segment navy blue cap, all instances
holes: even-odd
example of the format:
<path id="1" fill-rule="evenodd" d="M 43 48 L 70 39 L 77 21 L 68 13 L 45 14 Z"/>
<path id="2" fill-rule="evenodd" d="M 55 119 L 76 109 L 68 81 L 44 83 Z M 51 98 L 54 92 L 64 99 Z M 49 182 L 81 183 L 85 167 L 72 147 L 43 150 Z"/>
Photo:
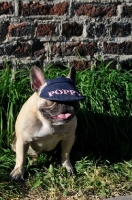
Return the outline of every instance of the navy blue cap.
<path id="1" fill-rule="evenodd" d="M 80 101 L 85 100 L 85 97 L 77 90 L 75 86 L 74 81 L 72 81 L 72 79 L 64 77 L 58 77 L 52 80 L 46 80 L 47 86 L 42 89 L 40 93 L 40 97 L 48 100 L 55 101 Z"/>

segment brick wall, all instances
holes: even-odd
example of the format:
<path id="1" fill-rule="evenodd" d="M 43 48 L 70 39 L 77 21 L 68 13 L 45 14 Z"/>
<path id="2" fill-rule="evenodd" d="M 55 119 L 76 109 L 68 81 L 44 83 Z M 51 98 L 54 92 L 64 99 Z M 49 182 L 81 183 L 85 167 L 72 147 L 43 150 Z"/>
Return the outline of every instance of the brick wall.
<path id="1" fill-rule="evenodd" d="M 0 0 L 0 63 L 2 64 L 5 59 L 17 64 L 20 63 L 24 64 L 31 63 L 36 63 L 42 66 L 51 63 L 62 63 L 77 67 L 75 69 L 80 69 L 89 68 L 92 64 L 96 62 L 99 55 L 107 62 L 110 60 L 115 60 L 115 65 L 119 60 L 124 68 L 132 68 L 132 0 L 59 0 L 36 0 L 32 1 L 26 0 L 8 0 L 4 1 Z"/>

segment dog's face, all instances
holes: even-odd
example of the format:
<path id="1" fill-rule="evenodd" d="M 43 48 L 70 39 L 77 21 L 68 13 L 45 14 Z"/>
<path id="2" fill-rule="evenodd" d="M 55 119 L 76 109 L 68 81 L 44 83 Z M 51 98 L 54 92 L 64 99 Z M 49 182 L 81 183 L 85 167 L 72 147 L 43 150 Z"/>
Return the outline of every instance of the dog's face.
<path id="1" fill-rule="evenodd" d="M 43 117 L 52 123 L 57 125 L 60 124 L 64 124 L 69 122 L 76 114 L 79 109 L 79 102 L 77 101 L 60 101 L 48 100 L 40 97 L 40 94 L 41 92 L 47 85 L 46 81 L 40 69 L 36 67 L 32 67 L 30 75 L 31 82 L 31 86 L 34 92 L 35 91 L 36 91 L 38 95 L 37 108 L 41 115 Z M 76 76 L 75 69 L 71 69 L 67 77 L 68 78 L 73 80 L 74 82 L 75 80 L 75 74 Z"/>
<path id="2" fill-rule="evenodd" d="M 56 102 L 47 100 L 48 101 L 46 101 L 41 104 L 39 104 L 38 109 L 42 115 L 42 116 L 48 120 L 52 123 L 56 124 L 61 123 L 61 124 L 69 122 L 75 115 L 79 108 L 79 103 L 77 102 L 58 102 L 60 101 Z"/>

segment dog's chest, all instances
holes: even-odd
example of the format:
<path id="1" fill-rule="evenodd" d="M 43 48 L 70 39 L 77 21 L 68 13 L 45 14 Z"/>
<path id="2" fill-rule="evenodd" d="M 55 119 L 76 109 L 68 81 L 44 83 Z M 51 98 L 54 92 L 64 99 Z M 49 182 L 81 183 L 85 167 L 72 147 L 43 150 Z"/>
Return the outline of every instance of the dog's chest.
<path id="1" fill-rule="evenodd" d="M 41 123 L 43 124 L 36 129 L 35 130 L 33 134 L 33 138 L 37 138 L 35 137 L 41 138 L 49 136 L 58 135 L 63 135 L 63 137 L 67 128 L 67 125 L 52 125 L 52 126 L 48 123 Z"/>
<path id="2" fill-rule="evenodd" d="M 30 141 L 29 141 L 31 145 L 31 146 L 34 150 L 38 152 L 45 151 L 49 151 L 55 148 L 55 147 L 58 143 L 58 142 L 66 137 L 66 133 L 65 131 L 66 127 L 61 125 L 57 126 L 50 126 L 47 124 L 42 124 L 44 125 L 36 130 L 35 131 L 30 139 Z"/>

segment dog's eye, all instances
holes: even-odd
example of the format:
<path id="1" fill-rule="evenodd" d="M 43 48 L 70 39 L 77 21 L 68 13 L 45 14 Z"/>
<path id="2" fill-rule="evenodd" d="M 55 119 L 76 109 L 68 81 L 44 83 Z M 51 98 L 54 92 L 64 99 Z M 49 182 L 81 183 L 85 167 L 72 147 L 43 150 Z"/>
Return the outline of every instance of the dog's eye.
<path id="1" fill-rule="evenodd" d="M 42 106 L 46 109 L 49 109 L 54 107 L 56 104 L 56 102 L 50 101 L 46 101 L 44 105 Z"/>
<path id="2" fill-rule="evenodd" d="M 46 106 L 50 106 L 54 104 L 54 102 L 50 101 L 46 101 Z"/>
<path id="3" fill-rule="evenodd" d="M 44 113 L 44 109 L 40 109 L 38 110 L 42 113 Z"/>
<path id="4" fill-rule="evenodd" d="M 45 112 L 43 111 L 48 110 L 53 109 L 56 104 L 56 102 L 48 101 L 47 101 L 42 105 L 41 105 L 40 109 L 39 107 L 40 112 Z"/>

